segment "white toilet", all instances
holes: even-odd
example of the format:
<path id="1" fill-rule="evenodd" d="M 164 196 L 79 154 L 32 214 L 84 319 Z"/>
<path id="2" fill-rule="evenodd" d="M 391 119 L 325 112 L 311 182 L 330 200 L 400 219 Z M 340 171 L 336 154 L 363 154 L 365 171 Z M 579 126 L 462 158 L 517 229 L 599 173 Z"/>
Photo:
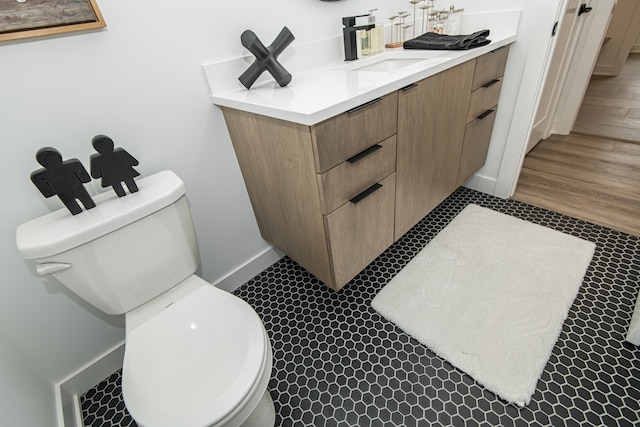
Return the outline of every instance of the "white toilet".
<path id="1" fill-rule="evenodd" d="M 126 341 L 122 380 L 123 398 L 130 413 L 140 427 L 177 426 L 273 427 L 275 420 L 274 405 L 267 388 L 272 366 L 272 352 L 267 334 L 258 315 L 246 302 L 209 284 L 194 274 L 198 266 L 199 254 L 184 184 L 172 171 L 164 171 L 136 181 L 140 191 L 120 198 L 111 190 L 94 197 L 97 207 L 74 216 L 62 209 L 20 225 L 16 231 L 17 246 L 24 258 L 35 260 L 37 273 L 50 274 L 79 296 L 105 313 L 126 315 Z"/>

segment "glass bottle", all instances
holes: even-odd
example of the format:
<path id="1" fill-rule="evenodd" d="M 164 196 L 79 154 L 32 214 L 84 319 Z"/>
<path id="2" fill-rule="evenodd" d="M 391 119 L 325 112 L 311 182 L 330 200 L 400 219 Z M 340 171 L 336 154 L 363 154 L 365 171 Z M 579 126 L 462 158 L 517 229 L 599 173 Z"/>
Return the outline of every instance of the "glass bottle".
<path id="1" fill-rule="evenodd" d="M 461 32 L 462 18 L 462 14 L 465 9 L 456 9 L 452 4 L 449 9 L 447 24 L 446 33 L 452 35 L 459 35 Z"/>

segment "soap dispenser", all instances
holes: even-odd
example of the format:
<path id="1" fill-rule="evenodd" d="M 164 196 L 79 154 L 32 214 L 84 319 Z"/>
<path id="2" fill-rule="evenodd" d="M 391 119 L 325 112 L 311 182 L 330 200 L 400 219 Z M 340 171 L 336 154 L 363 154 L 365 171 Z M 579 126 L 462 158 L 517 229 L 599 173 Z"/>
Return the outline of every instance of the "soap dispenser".
<path id="1" fill-rule="evenodd" d="M 360 48 L 362 56 L 368 56 L 382 53 L 384 46 L 384 30 L 382 25 L 376 23 L 376 19 L 374 13 L 377 9 L 369 10 L 368 24 L 374 27 L 369 30 L 361 31 L 360 36 Z"/>

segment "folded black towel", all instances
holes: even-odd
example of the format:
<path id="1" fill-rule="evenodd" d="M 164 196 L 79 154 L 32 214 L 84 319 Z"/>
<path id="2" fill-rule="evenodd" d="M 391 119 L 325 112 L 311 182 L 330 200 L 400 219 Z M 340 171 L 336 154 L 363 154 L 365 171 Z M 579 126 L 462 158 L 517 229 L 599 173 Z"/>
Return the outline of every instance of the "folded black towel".
<path id="1" fill-rule="evenodd" d="M 441 50 L 465 50 L 483 46 L 490 43 L 492 41 L 486 38 L 489 34 L 489 30 L 483 30 L 467 35 L 446 35 L 429 32 L 410 40 L 404 42 L 403 47 L 406 49 Z"/>

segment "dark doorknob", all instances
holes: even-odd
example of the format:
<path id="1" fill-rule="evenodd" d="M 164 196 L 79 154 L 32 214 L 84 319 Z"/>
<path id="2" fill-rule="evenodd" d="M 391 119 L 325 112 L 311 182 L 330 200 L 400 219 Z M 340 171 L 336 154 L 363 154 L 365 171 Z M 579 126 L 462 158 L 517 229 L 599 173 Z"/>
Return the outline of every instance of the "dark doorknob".
<path id="1" fill-rule="evenodd" d="M 578 14 L 578 16 L 582 15 L 582 14 L 591 12 L 592 11 L 592 7 L 588 7 L 584 2 L 583 4 L 581 4 Z"/>

